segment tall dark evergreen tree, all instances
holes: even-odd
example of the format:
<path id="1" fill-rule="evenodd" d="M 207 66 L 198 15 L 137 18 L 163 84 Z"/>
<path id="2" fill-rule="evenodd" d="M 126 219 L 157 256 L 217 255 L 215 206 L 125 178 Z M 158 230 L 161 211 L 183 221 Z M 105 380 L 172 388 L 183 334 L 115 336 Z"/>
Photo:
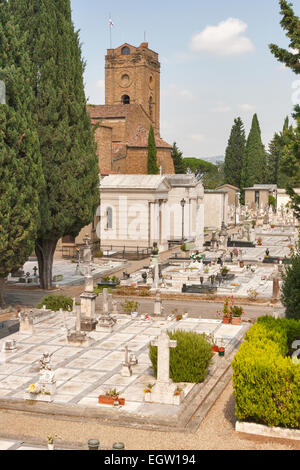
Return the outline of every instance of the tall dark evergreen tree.
<path id="1" fill-rule="evenodd" d="M 244 126 L 242 121 L 239 116 L 234 122 L 226 151 L 225 157 L 224 170 L 225 183 L 230 184 L 241 188 L 241 179 L 243 163 L 245 153 L 246 145 L 246 140 Z"/>
<path id="2" fill-rule="evenodd" d="M 294 117 L 297 122 L 297 126 L 294 130 L 286 132 L 285 135 L 288 140 L 284 149 L 284 153 L 281 166 L 282 170 L 286 173 L 289 178 L 286 188 L 291 198 L 294 211 L 296 216 L 300 219 L 300 196 L 296 194 L 293 188 L 300 187 L 300 106 L 296 104 Z M 289 39 L 289 50 L 284 49 L 274 44 L 270 44 L 270 49 L 274 56 L 297 74 L 300 74 L 300 21 L 299 17 L 295 15 L 292 4 L 284 0 L 280 0 L 280 5 L 282 18 L 281 25 L 286 34 Z"/>
<path id="3" fill-rule="evenodd" d="M 43 166 L 43 172 L 46 184 L 40 195 L 41 201 L 41 226 L 36 241 L 35 248 L 38 259 L 41 288 L 51 288 L 53 257 L 58 240 L 65 235 L 77 236 L 81 229 L 92 221 L 99 201 L 99 172 L 92 126 L 86 108 L 86 100 L 84 91 L 83 76 L 85 65 L 82 59 L 78 33 L 74 29 L 71 16 L 70 0 L 9 0 L 12 11 L 22 31 L 26 34 L 28 51 L 31 59 L 32 71 L 31 85 L 35 98 L 32 105 L 39 137 Z"/>
<path id="4" fill-rule="evenodd" d="M 152 124 L 150 127 L 148 141 L 148 172 L 149 176 L 150 174 L 154 175 L 159 173 L 159 169 L 157 163 L 157 152 L 153 127 Z"/>
<path id="5" fill-rule="evenodd" d="M 270 184 L 276 184 L 280 188 L 284 188 L 288 182 L 288 177 L 285 172 L 282 166 L 283 162 L 285 145 L 289 142 L 289 132 L 291 132 L 293 128 L 289 124 L 289 119 L 290 118 L 286 117 L 283 128 L 282 132 L 278 133 L 275 133 L 274 137 L 269 145 L 269 150 L 266 156 L 267 160 L 266 165 L 266 176 L 265 183 Z"/>
<path id="6" fill-rule="evenodd" d="M 33 98 L 29 81 L 30 73 L 29 58 L 27 54 L 24 40 L 9 11 L 6 1 L 0 0 L 0 73 L 1 87 L 4 99 L 0 105 L 0 302 L 4 304 L 3 293 L 5 279 L 9 273 L 21 267 L 33 250 L 39 222 L 39 191 L 43 187 L 43 183 L 38 136 L 33 124 L 30 112 L 30 103 Z"/>
<path id="7" fill-rule="evenodd" d="M 300 22 L 299 17 L 295 15 L 291 3 L 285 0 L 280 0 L 281 13 L 282 17 L 281 24 L 282 28 L 286 31 L 286 35 L 290 41 L 288 50 L 281 48 L 273 43 L 269 46 L 272 53 L 277 59 L 279 61 L 283 63 L 288 67 L 292 69 L 296 74 L 300 74 Z"/>
<path id="8" fill-rule="evenodd" d="M 179 150 L 176 144 L 176 142 L 174 142 L 172 151 L 171 155 L 173 160 L 175 172 L 177 174 L 185 174 L 186 170 L 184 163 L 183 156 L 182 152 Z"/>
<path id="9" fill-rule="evenodd" d="M 264 183 L 265 177 L 266 159 L 266 155 L 264 146 L 262 142 L 261 136 L 261 132 L 258 119 L 256 114 L 254 114 L 252 122 L 252 126 L 247 140 L 246 147 L 245 156 L 243 162 L 242 174 L 241 181 L 241 188 L 251 187 L 255 184 L 259 184 Z"/>

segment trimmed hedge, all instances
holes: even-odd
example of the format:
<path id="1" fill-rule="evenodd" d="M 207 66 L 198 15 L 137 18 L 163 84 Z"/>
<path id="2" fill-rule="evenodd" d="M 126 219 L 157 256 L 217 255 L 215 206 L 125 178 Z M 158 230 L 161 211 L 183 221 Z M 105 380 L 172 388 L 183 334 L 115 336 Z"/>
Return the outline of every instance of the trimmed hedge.
<path id="1" fill-rule="evenodd" d="M 293 363 L 290 357 L 284 357 L 289 353 L 291 344 L 300 334 L 300 321 L 285 319 L 277 319 L 267 316 L 259 318 L 258 322 L 251 327 L 232 363 L 233 371 L 233 381 L 236 409 L 236 416 L 239 421 L 253 422 L 265 425 L 300 429 L 300 366 Z"/>
<path id="2" fill-rule="evenodd" d="M 64 311 L 72 311 L 73 307 L 73 301 L 71 298 L 63 296 L 64 295 L 54 295 L 50 294 L 50 295 L 45 296 L 37 307 L 37 308 L 42 309 L 45 304 L 46 308 L 55 312 L 60 310 L 61 309 Z"/>
<path id="3" fill-rule="evenodd" d="M 212 347 L 203 334 L 200 334 L 178 330 L 175 332 L 169 332 L 168 334 L 171 340 L 177 340 L 177 348 L 170 348 L 170 378 L 176 383 L 182 382 L 193 383 L 200 383 L 204 381 L 207 375 L 209 365 L 213 356 Z M 153 368 L 155 377 L 157 377 L 157 347 L 150 345 L 149 348 L 149 355 Z"/>

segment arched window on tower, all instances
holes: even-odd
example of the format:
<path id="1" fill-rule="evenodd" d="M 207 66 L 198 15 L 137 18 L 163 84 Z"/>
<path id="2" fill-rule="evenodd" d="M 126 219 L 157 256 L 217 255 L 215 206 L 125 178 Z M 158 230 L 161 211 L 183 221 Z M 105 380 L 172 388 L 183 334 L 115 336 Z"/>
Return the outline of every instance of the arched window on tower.
<path id="1" fill-rule="evenodd" d="M 152 119 L 153 111 L 153 100 L 152 96 L 150 96 L 149 101 L 149 114 Z"/>
<path id="2" fill-rule="evenodd" d="M 130 55 L 130 48 L 127 46 L 126 46 L 122 48 L 121 53 L 123 55 Z"/>
<path id="3" fill-rule="evenodd" d="M 130 97 L 127 95 L 123 95 L 122 98 L 122 104 L 130 104 Z"/>

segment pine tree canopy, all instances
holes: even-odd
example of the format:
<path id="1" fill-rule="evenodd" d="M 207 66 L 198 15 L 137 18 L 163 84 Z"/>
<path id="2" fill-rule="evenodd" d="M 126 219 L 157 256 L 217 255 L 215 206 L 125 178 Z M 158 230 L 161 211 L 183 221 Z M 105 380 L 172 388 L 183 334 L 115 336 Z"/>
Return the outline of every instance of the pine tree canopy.
<path id="1" fill-rule="evenodd" d="M 299 18 L 295 15 L 291 4 L 285 0 L 281 0 L 280 3 L 282 19 L 280 23 L 282 27 L 290 41 L 288 50 L 281 48 L 273 43 L 269 46 L 272 53 L 277 59 L 279 61 L 283 63 L 288 67 L 292 69 L 296 74 L 300 74 L 300 28 L 299 26 L 300 22 Z"/>
<path id="2" fill-rule="evenodd" d="M 284 174 L 288 177 L 288 181 L 285 180 L 287 191 L 291 198 L 294 211 L 296 216 L 300 219 L 300 197 L 294 192 L 293 188 L 300 187 L 300 107 L 298 103 L 295 107 L 293 116 L 297 122 L 297 126 L 295 129 L 285 128 L 284 134 L 285 143 L 280 168 Z M 280 3 L 282 19 L 281 25 L 289 40 L 289 49 L 287 50 L 273 44 L 270 45 L 270 49 L 274 56 L 297 74 L 300 74 L 300 21 L 299 17 L 295 15 L 292 4 L 286 1 L 281 0 Z"/>

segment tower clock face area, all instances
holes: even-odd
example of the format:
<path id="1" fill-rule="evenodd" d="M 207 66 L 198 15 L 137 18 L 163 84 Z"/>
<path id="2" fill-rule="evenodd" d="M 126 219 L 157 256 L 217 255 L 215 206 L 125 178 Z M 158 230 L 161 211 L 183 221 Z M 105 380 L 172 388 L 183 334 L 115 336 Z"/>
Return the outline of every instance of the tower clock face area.
<path id="1" fill-rule="evenodd" d="M 121 87 L 126 88 L 130 86 L 131 82 L 131 80 L 129 74 L 125 72 L 121 75 L 120 84 Z"/>

